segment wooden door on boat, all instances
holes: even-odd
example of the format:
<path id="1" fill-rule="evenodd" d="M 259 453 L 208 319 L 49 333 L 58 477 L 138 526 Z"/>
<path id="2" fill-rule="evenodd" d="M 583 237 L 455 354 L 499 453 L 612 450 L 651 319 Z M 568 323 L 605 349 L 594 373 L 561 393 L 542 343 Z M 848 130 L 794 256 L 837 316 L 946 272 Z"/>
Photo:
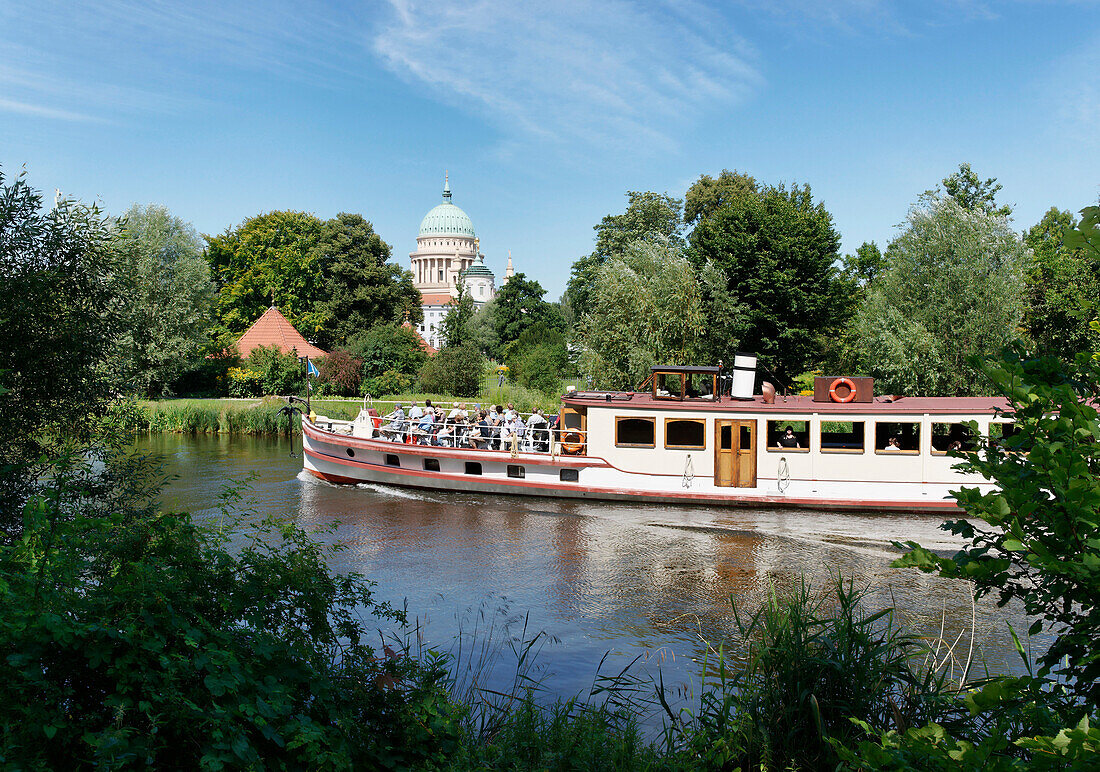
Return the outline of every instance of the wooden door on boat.
<path id="1" fill-rule="evenodd" d="M 715 423 L 715 485 L 725 487 L 756 487 L 756 420 L 740 420 L 718 419 Z"/>

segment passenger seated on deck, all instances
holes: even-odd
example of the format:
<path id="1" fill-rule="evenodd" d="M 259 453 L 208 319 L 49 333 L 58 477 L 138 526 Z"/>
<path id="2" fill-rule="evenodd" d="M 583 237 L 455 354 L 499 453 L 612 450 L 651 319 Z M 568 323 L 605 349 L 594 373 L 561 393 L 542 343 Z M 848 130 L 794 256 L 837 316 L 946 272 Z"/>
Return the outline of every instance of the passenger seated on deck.
<path id="1" fill-rule="evenodd" d="M 385 416 L 383 420 L 387 420 L 391 422 L 383 427 L 383 432 L 391 435 L 391 439 L 405 431 L 406 425 L 405 413 L 401 404 L 397 404 L 393 412 Z"/>
<path id="2" fill-rule="evenodd" d="M 549 438 L 548 423 L 541 409 L 536 409 L 532 415 L 528 419 L 527 424 L 531 440 L 536 451 L 546 452 L 549 447 Z"/>
<path id="3" fill-rule="evenodd" d="M 483 450 L 488 448 L 492 437 L 491 432 L 491 428 L 486 411 L 482 410 L 479 414 L 479 420 L 473 429 L 468 439 L 473 447 Z"/>
<path id="4" fill-rule="evenodd" d="M 790 448 L 800 448 L 800 445 L 791 426 L 787 426 L 783 434 L 779 439 L 778 446 Z"/>
<path id="5" fill-rule="evenodd" d="M 418 431 L 426 433 L 431 433 L 434 421 L 434 415 L 429 404 L 427 412 L 424 412 L 417 422 L 416 427 Z"/>

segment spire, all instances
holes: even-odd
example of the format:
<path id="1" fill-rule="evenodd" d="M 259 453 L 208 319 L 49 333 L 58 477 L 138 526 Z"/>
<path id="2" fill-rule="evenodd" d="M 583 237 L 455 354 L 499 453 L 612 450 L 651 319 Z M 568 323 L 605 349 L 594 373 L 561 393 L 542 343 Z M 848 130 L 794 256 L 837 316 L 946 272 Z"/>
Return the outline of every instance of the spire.
<path id="1" fill-rule="evenodd" d="M 444 203 L 451 203 L 451 191 L 449 185 L 449 172 L 445 170 L 445 183 L 443 191 L 443 199 Z"/>
<path id="2" fill-rule="evenodd" d="M 511 253 L 509 249 L 508 254 L 508 258 L 506 270 L 505 275 L 505 279 L 512 277 L 514 274 Z"/>

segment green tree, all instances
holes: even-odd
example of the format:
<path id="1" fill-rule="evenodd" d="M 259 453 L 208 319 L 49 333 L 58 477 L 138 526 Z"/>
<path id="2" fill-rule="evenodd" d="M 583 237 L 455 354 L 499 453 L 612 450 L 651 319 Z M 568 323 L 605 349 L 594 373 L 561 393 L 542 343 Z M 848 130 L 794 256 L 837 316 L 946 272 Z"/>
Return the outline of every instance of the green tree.
<path id="1" fill-rule="evenodd" d="M 1016 337 L 1023 310 L 1023 270 L 1026 260 L 1024 246 L 1003 217 L 963 208 L 955 199 L 928 194 L 910 211 L 906 229 L 888 246 L 887 265 L 870 288 L 854 323 L 865 370 L 877 378 L 883 390 L 920 395 L 973 395 L 977 390 L 967 356 L 999 350 Z"/>
<path id="2" fill-rule="evenodd" d="M 323 253 L 316 248 L 321 240 L 324 223 L 313 215 L 300 212 L 276 211 L 253 217 L 217 236 L 207 236 L 207 259 L 211 267 L 217 290 L 217 310 L 221 324 L 233 339 L 248 328 L 268 307 L 275 305 L 306 338 L 313 338 L 322 328 L 323 315 L 318 306 L 325 297 L 322 263 Z"/>
<path id="3" fill-rule="evenodd" d="M 319 317 L 316 339 L 321 347 L 326 349 L 342 344 L 359 332 L 379 323 L 399 322 L 407 317 L 414 325 L 422 320 L 421 296 L 414 286 L 411 272 L 387 262 L 392 250 L 374 231 L 372 224 L 358 214 L 341 213 L 323 224 L 315 251 L 319 269 L 324 277 L 323 291 L 317 306 Z"/>
<path id="4" fill-rule="evenodd" d="M 269 347 L 261 346 L 254 348 L 246 361 L 248 369 L 260 375 L 260 383 L 263 395 L 289 395 L 300 394 L 304 389 L 305 367 L 294 353 L 283 354 L 277 346 L 273 345 Z"/>
<path id="5" fill-rule="evenodd" d="M 497 292 L 492 305 L 491 317 L 499 347 L 493 354 L 497 357 L 502 357 L 510 344 L 518 339 L 526 329 L 538 324 L 543 324 L 551 328 L 564 330 L 564 322 L 557 307 L 543 300 L 546 292 L 537 281 L 527 279 L 524 273 L 517 273 Z"/>
<path id="6" fill-rule="evenodd" d="M 839 239 L 831 215 L 821 203 L 814 203 L 809 187 L 759 186 L 756 191 L 732 195 L 724 205 L 701 220 L 689 236 L 689 257 L 700 272 L 709 262 L 725 273 L 727 298 L 719 298 L 720 287 L 713 286 L 711 296 L 729 310 L 726 321 L 734 326 L 722 329 L 712 325 L 711 334 L 724 338 L 730 350 L 738 347 L 758 353 L 762 364 L 788 380 L 807 369 L 818 355 L 820 336 L 833 334 L 846 315 L 834 262 L 838 259 Z"/>
<path id="7" fill-rule="evenodd" d="M 736 171 L 723 170 L 717 179 L 704 174 L 690 187 L 685 197 L 684 218 L 685 225 L 692 226 L 726 206 L 737 196 L 756 193 L 758 189 L 756 181 L 753 177 Z"/>
<path id="8" fill-rule="evenodd" d="M 428 357 L 422 340 L 411 326 L 392 324 L 377 325 L 352 338 L 348 345 L 348 350 L 351 355 L 363 361 L 363 376 L 369 378 L 377 377 L 388 371 L 395 371 L 410 377 L 416 375 L 427 361 Z"/>
<path id="9" fill-rule="evenodd" d="M 591 293 L 592 311 L 582 321 L 579 333 L 581 370 L 599 386 L 620 389 L 634 388 L 648 376 L 651 367 L 657 364 L 691 362 L 695 359 L 704 322 L 699 287 L 693 268 L 677 246 L 668 242 L 638 241 L 628 248 L 624 256 L 611 258 L 598 272 Z"/>
<path id="10" fill-rule="evenodd" d="M 1024 317 L 1024 325 L 1040 352 L 1058 356 L 1066 363 L 1072 362 L 1077 352 L 1100 349 L 1100 340 L 1089 326 L 1089 322 L 1097 318 L 1100 301 L 1100 261 L 1084 249 L 1069 249 L 1064 240 L 1068 229 L 1071 233 L 1078 223 L 1072 213 L 1051 208 L 1038 223 L 1025 233 L 1024 242 L 1031 250 L 1034 259 L 1029 263 L 1026 278 L 1027 304 Z"/>
<path id="11" fill-rule="evenodd" d="M 450 304 L 441 324 L 441 336 L 446 346 L 467 344 L 472 341 L 470 326 L 476 310 L 472 298 L 466 290 L 465 285 L 460 283 L 458 289 L 458 296 Z"/>
<path id="12" fill-rule="evenodd" d="M 628 207 L 622 215 L 607 215 L 594 228 L 596 232 L 596 243 L 594 252 L 577 260 L 573 265 L 566 292 L 571 312 L 578 321 L 591 310 L 589 294 L 593 282 L 600 268 L 611 256 L 621 255 L 632 242 L 640 240 L 665 240 L 675 245 L 682 244 L 682 201 L 662 193 L 628 191 Z"/>
<path id="13" fill-rule="evenodd" d="M 962 163 L 957 171 L 942 180 L 945 192 L 963 208 L 972 211 L 981 211 L 987 214 L 1006 217 L 1011 216 L 1012 208 L 1008 205 L 996 205 L 995 196 L 1003 188 L 993 177 L 982 181 L 972 169 L 969 163 Z"/>
<path id="14" fill-rule="evenodd" d="M 485 372 L 485 360 L 476 347 L 470 344 L 446 346 L 433 356 L 422 368 L 419 377 L 420 388 L 426 392 L 446 395 L 458 398 L 475 397 L 480 393 Z"/>
<path id="15" fill-rule="evenodd" d="M 560 388 L 569 363 L 569 357 L 565 337 L 561 330 L 541 322 L 528 328 L 509 346 L 504 360 L 509 369 L 509 376 L 522 386 L 547 393 L 556 393 Z"/>
<path id="16" fill-rule="evenodd" d="M 116 278 L 127 301 L 126 330 L 119 343 L 117 365 L 135 389 L 150 397 L 161 396 L 185 370 L 208 351 L 213 295 L 209 266 L 203 256 L 203 241 L 191 225 L 174 216 L 164 206 L 135 204 L 120 218 L 115 248 L 119 254 Z"/>
<path id="17" fill-rule="evenodd" d="M 851 282 L 854 287 L 865 288 L 880 274 L 885 266 L 885 258 L 876 242 L 863 242 L 857 249 L 855 254 L 845 254 L 842 259 L 842 277 Z"/>

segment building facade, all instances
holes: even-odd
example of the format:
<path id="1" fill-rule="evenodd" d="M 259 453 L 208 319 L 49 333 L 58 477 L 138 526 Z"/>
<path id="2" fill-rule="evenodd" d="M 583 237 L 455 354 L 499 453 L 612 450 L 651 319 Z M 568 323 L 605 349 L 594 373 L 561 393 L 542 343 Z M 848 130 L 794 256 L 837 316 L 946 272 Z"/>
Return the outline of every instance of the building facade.
<path id="1" fill-rule="evenodd" d="M 414 284 L 422 298 L 423 322 L 416 328 L 430 345 L 438 349 L 441 345 L 441 326 L 452 300 L 458 297 L 459 287 L 463 286 L 477 308 L 481 308 L 495 296 L 495 275 L 485 264 L 472 222 L 466 213 L 452 202 L 449 178 L 445 177 L 442 202 L 427 213 L 421 222 L 417 239 L 417 248 L 410 255 Z M 509 254 L 508 276 L 511 276 L 511 258 Z"/>

